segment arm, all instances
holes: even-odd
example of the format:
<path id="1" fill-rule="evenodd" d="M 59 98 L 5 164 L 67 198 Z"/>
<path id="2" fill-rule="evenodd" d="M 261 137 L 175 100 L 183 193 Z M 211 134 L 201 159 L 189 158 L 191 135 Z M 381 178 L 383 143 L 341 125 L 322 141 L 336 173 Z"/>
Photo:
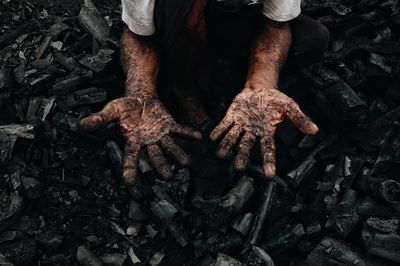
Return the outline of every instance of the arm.
<path id="1" fill-rule="evenodd" d="M 228 131 L 218 147 L 217 155 L 221 158 L 227 157 L 231 152 L 234 146 L 239 142 L 237 154 L 235 160 L 235 169 L 244 170 L 249 162 L 250 154 L 256 140 L 259 139 L 263 164 L 264 174 L 270 178 L 274 176 L 276 171 L 275 162 L 275 147 L 274 136 L 277 125 L 285 119 L 289 120 L 302 132 L 308 134 L 315 134 L 319 129 L 307 116 L 303 114 L 295 101 L 284 94 L 278 91 L 279 73 L 286 60 L 291 43 L 290 23 L 280 23 L 265 19 L 259 33 L 256 38 L 251 53 L 247 81 L 242 92 L 237 95 L 233 101 L 224 118 L 211 133 L 211 139 L 216 140 L 227 131 Z"/>
<path id="2" fill-rule="evenodd" d="M 202 135 L 193 129 L 177 124 L 166 108 L 158 99 L 156 87 L 159 62 L 156 48 L 148 37 L 140 37 L 125 29 L 121 38 L 121 58 L 123 70 L 127 76 L 126 83 L 126 96 L 112 101 L 105 106 L 101 111 L 93 114 L 81 120 L 80 124 L 83 129 L 94 130 L 101 128 L 112 122 L 118 122 L 120 129 L 126 140 L 123 163 L 122 175 L 126 183 L 131 185 L 135 182 L 138 174 L 138 163 L 141 150 L 146 150 L 149 159 L 161 176 L 165 178 L 173 177 L 173 172 L 165 157 L 164 152 L 173 157 L 183 166 L 188 166 L 190 159 L 180 147 L 176 145 L 170 135 L 172 133 L 199 139 Z"/>
<path id="3" fill-rule="evenodd" d="M 123 70 L 126 76 L 126 96 L 133 97 L 157 97 L 156 87 L 159 64 L 158 53 L 156 48 L 152 41 L 152 37 L 143 37 L 133 34 L 126 26 L 121 37 L 121 62 Z"/>
<path id="4" fill-rule="evenodd" d="M 246 87 L 258 86 L 262 86 L 266 88 L 278 88 L 279 77 L 279 73 L 285 62 L 291 45 L 292 37 L 289 22 L 275 22 L 269 19 L 265 19 L 262 24 L 260 32 L 256 38 L 251 53 Z"/>

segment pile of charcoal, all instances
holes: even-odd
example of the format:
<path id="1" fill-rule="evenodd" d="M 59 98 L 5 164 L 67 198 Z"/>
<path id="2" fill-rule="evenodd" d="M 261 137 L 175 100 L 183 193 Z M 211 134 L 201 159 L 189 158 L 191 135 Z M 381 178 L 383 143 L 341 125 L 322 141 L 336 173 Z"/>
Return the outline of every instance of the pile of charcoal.
<path id="1" fill-rule="evenodd" d="M 302 87 L 309 104 L 300 104 L 322 129 L 318 135 L 305 137 L 288 124 L 283 124 L 276 134 L 278 175 L 266 181 L 256 159 L 243 174 L 234 173 L 231 160 L 218 160 L 214 157 L 215 145 L 206 139 L 196 142 L 177 140 L 193 159 L 190 169 L 173 168 L 176 174 L 172 181 L 160 180 L 143 153 L 139 165 L 142 175 L 134 187 L 125 187 L 120 178 L 123 140 L 114 124 L 94 133 L 83 133 L 77 125 L 80 119 L 102 108 L 105 103 L 123 94 L 123 75 L 118 63 L 119 45 L 117 36 L 121 31 L 120 13 L 115 11 L 115 17 L 104 17 L 89 0 L 85 0 L 79 15 L 75 17 L 56 17 L 49 15 L 29 21 L 6 32 L 0 38 L 0 152 L 0 265 L 7 265 L 190 265 L 300 265 L 316 266 L 325 265 L 398 265 L 400 261 L 400 74 L 400 3 L 395 0 L 308 0 L 303 3 L 303 12 L 318 19 L 330 29 L 332 35 L 331 46 L 323 61 L 292 75 L 285 81 L 286 87 Z"/>

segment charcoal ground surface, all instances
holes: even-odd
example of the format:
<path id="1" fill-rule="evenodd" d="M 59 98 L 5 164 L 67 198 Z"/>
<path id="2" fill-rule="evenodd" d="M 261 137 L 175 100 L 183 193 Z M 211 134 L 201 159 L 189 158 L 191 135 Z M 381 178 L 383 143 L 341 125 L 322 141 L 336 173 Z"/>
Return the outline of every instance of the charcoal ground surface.
<path id="1" fill-rule="evenodd" d="M 125 187 L 120 177 L 123 141 L 115 124 L 94 133 L 83 133 L 77 125 L 80 119 L 102 108 L 106 102 L 123 94 L 123 77 L 119 62 L 118 36 L 121 31 L 119 1 L 93 1 L 100 11 L 87 7 L 83 16 L 78 16 L 84 1 L 59 1 L 37 0 L 17 1 L 1 0 L 0 8 L 0 265 L 7 265 L 255 265 L 400 265 L 400 259 L 400 41 L 400 9 L 398 1 L 386 0 L 308 0 L 303 3 L 303 12 L 318 19 L 330 29 L 332 36 L 330 47 L 322 62 L 293 73 L 285 73 L 281 88 L 298 101 L 303 110 L 319 125 L 321 131 L 317 136 L 305 137 L 287 123 L 280 125 L 276 136 L 277 148 L 278 176 L 268 183 L 263 177 L 256 154 L 247 172 L 238 174 L 232 171 L 232 160 L 217 160 L 214 155 L 216 145 L 205 139 L 199 142 L 178 141 L 193 159 L 190 169 L 175 167 L 176 177 L 170 182 L 161 181 L 144 156 L 140 162 L 140 182 L 133 188 Z M 230 66 L 237 62 L 232 58 L 224 57 L 217 60 L 216 91 L 225 90 L 224 82 L 238 75 Z M 210 103 L 214 120 L 220 120 L 227 105 L 223 98 Z M 206 135 L 210 130 L 211 124 L 203 129 Z M 174 113 L 173 102 L 166 102 Z"/>

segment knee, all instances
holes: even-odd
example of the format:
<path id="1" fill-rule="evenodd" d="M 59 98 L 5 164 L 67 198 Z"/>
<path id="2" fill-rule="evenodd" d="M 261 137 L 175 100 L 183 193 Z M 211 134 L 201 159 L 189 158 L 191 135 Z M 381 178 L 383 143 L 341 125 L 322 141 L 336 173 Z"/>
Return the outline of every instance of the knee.
<path id="1" fill-rule="evenodd" d="M 326 26 L 320 23 L 317 23 L 315 31 L 315 35 L 314 46 L 315 52 L 316 52 L 322 55 L 322 54 L 326 52 L 328 48 L 330 40 L 330 33 Z"/>

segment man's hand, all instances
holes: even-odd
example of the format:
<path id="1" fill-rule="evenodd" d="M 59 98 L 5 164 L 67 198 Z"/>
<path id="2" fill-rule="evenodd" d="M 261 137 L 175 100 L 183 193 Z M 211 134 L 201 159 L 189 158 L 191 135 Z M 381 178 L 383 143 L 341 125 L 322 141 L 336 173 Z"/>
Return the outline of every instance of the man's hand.
<path id="1" fill-rule="evenodd" d="M 277 125 L 287 118 L 303 133 L 312 135 L 318 133 L 318 128 L 300 109 L 298 105 L 295 101 L 279 91 L 275 89 L 267 89 L 248 86 L 234 99 L 224 118 L 211 133 L 210 138 L 215 141 L 225 132 L 230 129 L 220 144 L 217 153 L 218 157 L 223 158 L 227 156 L 241 137 L 238 151 L 234 165 L 237 170 L 244 170 L 249 162 L 251 150 L 257 138 L 259 138 L 260 142 L 264 173 L 268 177 L 273 177 L 276 171 L 275 162 L 275 150 L 274 135 Z"/>
<path id="2" fill-rule="evenodd" d="M 177 124 L 168 111 L 158 99 L 154 97 L 147 98 L 144 100 L 134 97 L 124 97 L 112 101 L 106 105 L 102 111 L 91 115 L 81 120 L 80 124 L 83 129 L 88 130 L 95 130 L 105 126 L 114 121 L 118 122 L 122 133 L 127 140 L 124 153 L 123 172 L 123 178 L 127 184 L 133 184 L 138 174 L 138 162 L 141 148 L 146 148 L 150 160 L 157 170 L 159 174 L 165 178 L 171 178 L 173 174 L 172 170 L 163 154 L 162 149 L 168 154 L 172 156 L 183 166 L 188 166 L 191 160 L 185 153 L 173 140 L 170 136 L 172 132 L 180 135 L 197 139 L 201 139 L 201 133 L 182 125 Z"/>

